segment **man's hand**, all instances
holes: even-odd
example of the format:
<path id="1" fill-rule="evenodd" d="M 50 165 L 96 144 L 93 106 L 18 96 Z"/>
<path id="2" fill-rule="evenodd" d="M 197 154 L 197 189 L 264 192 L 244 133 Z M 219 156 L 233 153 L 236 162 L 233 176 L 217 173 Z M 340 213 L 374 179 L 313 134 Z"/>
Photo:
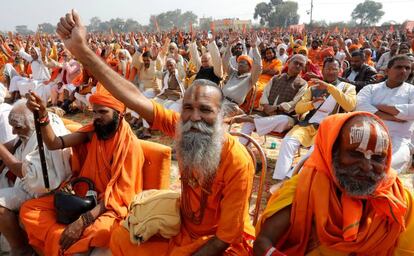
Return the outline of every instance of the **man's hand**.
<path id="1" fill-rule="evenodd" d="M 377 109 L 388 114 L 395 116 L 399 114 L 399 110 L 393 106 L 383 105 L 378 105 L 374 107 L 378 108 Z"/>
<path id="2" fill-rule="evenodd" d="M 41 116 L 45 116 L 47 113 L 45 104 L 41 98 L 33 92 L 29 92 L 31 93 L 27 94 L 27 102 L 26 104 L 29 109 L 33 112 L 35 111 L 39 111 L 39 115 Z"/>
<path id="3" fill-rule="evenodd" d="M 314 87 L 320 90 L 327 90 L 327 89 L 329 85 L 329 84 L 319 79 L 313 78 L 310 80 Z"/>
<path id="4" fill-rule="evenodd" d="M 63 232 L 60 239 L 59 243 L 62 251 L 64 251 L 68 249 L 71 245 L 78 241 L 82 234 L 84 230 L 83 220 L 79 219 L 74 222 L 68 225 Z"/>
<path id="5" fill-rule="evenodd" d="M 277 106 L 265 105 L 263 107 L 263 112 L 268 116 L 269 116 L 273 115 L 277 113 L 278 108 Z"/>
<path id="6" fill-rule="evenodd" d="M 86 48 L 88 47 L 86 37 L 86 29 L 82 22 L 78 13 L 74 10 L 70 11 L 72 12 L 67 13 L 65 17 L 61 17 L 60 21 L 57 25 L 57 33 L 62 40 L 65 46 L 75 57 L 79 57 L 80 54 L 82 54 L 82 49 Z"/>
<path id="7" fill-rule="evenodd" d="M 407 121 L 399 119 L 392 115 L 381 111 L 378 111 L 374 114 L 376 115 L 383 120 L 398 122 L 403 123 Z"/>

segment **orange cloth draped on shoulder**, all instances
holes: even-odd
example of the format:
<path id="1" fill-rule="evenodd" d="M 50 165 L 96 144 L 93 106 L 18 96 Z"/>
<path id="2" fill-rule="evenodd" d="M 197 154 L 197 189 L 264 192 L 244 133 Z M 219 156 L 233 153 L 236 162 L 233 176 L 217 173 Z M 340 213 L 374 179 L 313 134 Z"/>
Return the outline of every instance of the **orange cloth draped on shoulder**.
<path id="1" fill-rule="evenodd" d="M 122 117 L 117 131 L 112 138 L 105 140 L 99 140 L 94 132 L 91 141 L 73 148 L 72 165 L 73 177 L 87 177 L 94 182 L 99 201 L 103 201 L 106 211 L 97 218 L 92 225 L 88 226 L 83 232 L 81 238 L 64 252 L 64 255 L 71 255 L 75 253 L 87 252 L 92 247 L 108 247 L 112 230 L 118 226 L 120 221 L 127 215 L 129 204 L 134 195 L 142 191 L 142 168 L 144 161 L 144 156 L 139 141 L 126 122 Z M 27 201 L 21 208 L 20 217 L 28 236 L 30 244 L 45 255 L 59 255 L 60 246 L 59 239 L 66 226 L 61 224 L 57 223 L 53 200 L 53 195 Z M 95 95 L 92 103 L 103 105 L 115 109 L 124 109 L 112 96 L 112 103 L 109 95 Z M 93 123 L 81 128 L 78 132 L 93 132 Z"/>
<path id="2" fill-rule="evenodd" d="M 258 79 L 257 83 L 256 84 L 256 93 L 254 101 L 254 107 L 255 109 L 259 107 L 260 103 L 260 98 L 262 97 L 263 91 L 265 87 L 273 76 L 268 74 L 261 74 Z M 279 73 L 281 72 L 282 68 L 282 62 L 276 58 L 271 61 L 270 62 L 265 60 L 262 61 L 263 69 L 264 70 L 273 70 Z M 247 96 L 245 101 L 241 106 L 242 109 L 247 113 L 250 109 L 253 94 L 252 90 L 250 90 Z"/>
<path id="3" fill-rule="evenodd" d="M 82 124 L 79 123 L 75 121 L 62 117 L 61 118 L 61 119 L 63 122 L 67 130 L 68 129 L 71 133 L 72 131 L 72 133 L 77 131 L 82 128 Z"/>
<path id="4" fill-rule="evenodd" d="M 169 240 L 155 237 L 139 246 L 131 243 L 129 233 L 122 225 L 113 231 L 110 246 L 113 255 L 134 255 L 147 256 L 151 255 L 170 256 L 191 256 L 201 247 L 207 243 L 209 239 L 214 236 L 231 245 L 223 255 L 249 255 L 250 247 L 246 241 L 254 238 L 254 230 L 248 212 L 248 200 L 251 193 L 254 169 L 247 151 L 233 136 L 226 135 L 221 155 L 221 161 L 211 188 L 211 192 L 207 199 L 204 217 L 198 225 L 194 223 L 183 214 L 180 233 L 175 237 Z M 175 136 L 175 128 L 179 120 L 179 114 L 170 110 L 166 110 L 160 105 L 153 101 L 155 112 L 152 128 L 160 130 L 169 136 Z M 194 211 L 200 209 L 201 188 L 197 187 L 193 189 L 189 187 L 188 194 L 191 207 Z"/>
<path id="5" fill-rule="evenodd" d="M 323 247 L 339 252 L 331 255 L 340 255 L 353 252 L 357 255 L 392 255 L 398 243 L 405 246 L 401 251 L 413 252 L 413 246 L 407 246 L 407 237 L 399 241 L 400 235 L 403 231 L 405 236 L 414 234 L 412 224 L 411 210 L 407 212 L 407 206 L 412 204 L 412 199 L 404 188 L 396 173 L 390 166 L 391 158 L 389 157 L 386 164 L 386 177 L 378 186 L 371 196 L 353 197 L 347 195 L 340 186 L 334 175 L 332 167 L 332 152 L 333 146 L 345 122 L 361 112 L 350 112 L 352 113 L 333 115 L 328 117 L 320 124 L 315 142 L 314 152 L 305 163 L 302 171 L 272 196 L 255 231 L 260 232 L 260 226 L 270 217 L 288 205 L 292 205 L 290 223 L 290 228 L 276 246 L 279 250 L 288 255 L 304 255 L 318 248 L 308 248 L 309 244 Z M 380 119 L 369 113 L 362 113 L 377 120 L 381 125 L 385 127 Z M 387 155 L 391 157 L 391 144 L 389 146 Z M 405 229 L 405 223 L 410 223 L 410 228 Z M 310 241 L 310 237 L 316 237 L 317 241 Z"/>

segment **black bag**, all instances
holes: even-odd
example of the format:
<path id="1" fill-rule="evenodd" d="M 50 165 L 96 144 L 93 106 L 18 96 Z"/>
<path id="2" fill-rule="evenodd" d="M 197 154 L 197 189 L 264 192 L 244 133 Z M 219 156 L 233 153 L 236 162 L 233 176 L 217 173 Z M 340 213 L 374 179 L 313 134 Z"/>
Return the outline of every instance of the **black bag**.
<path id="1" fill-rule="evenodd" d="M 82 214 L 94 208 L 97 204 L 96 200 L 96 192 L 91 195 L 87 195 L 90 193 L 87 193 L 85 197 L 83 197 L 69 193 L 65 191 L 59 190 L 55 192 L 54 199 L 54 205 L 57 212 L 57 222 L 63 224 L 70 224 L 77 220 Z M 94 184 L 90 179 L 83 177 L 76 178 L 70 183 L 73 189 L 77 183 L 84 182 L 88 185 L 88 192 L 94 190 Z"/>

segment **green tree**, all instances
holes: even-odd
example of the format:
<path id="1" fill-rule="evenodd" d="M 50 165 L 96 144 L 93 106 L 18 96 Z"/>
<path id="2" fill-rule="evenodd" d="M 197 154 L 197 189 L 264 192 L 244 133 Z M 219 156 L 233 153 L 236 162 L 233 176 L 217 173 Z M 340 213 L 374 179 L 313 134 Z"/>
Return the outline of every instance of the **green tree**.
<path id="1" fill-rule="evenodd" d="M 98 17 L 93 17 L 90 19 L 90 23 L 88 27 L 88 31 L 95 32 L 95 31 L 99 31 L 100 29 L 100 25 L 102 22 L 100 18 Z"/>
<path id="2" fill-rule="evenodd" d="M 157 22 L 160 29 L 161 30 L 169 30 L 175 27 L 181 29 L 188 29 L 190 23 L 193 24 L 197 23 L 197 17 L 193 12 L 189 11 L 182 13 L 181 9 L 176 9 L 176 10 L 164 12 L 157 15 L 153 15 L 150 17 L 149 26 L 151 30 L 156 30 L 156 27 L 155 22 Z"/>
<path id="3" fill-rule="evenodd" d="M 382 11 L 382 7 L 383 7 L 382 3 L 377 2 L 370 0 L 366 0 L 362 3 L 360 3 L 356 6 L 351 15 L 352 19 L 357 20 L 360 26 L 370 26 L 376 24 L 381 18 L 384 14 L 384 11 Z"/>
<path id="4" fill-rule="evenodd" d="M 256 5 L 254 15 L 254 19 L 260 18 L 260 24 L 264 26 L 273 27 L 279 26 L 286 27 L 290 25 L 298 24 L 299 20 L 299 16 L 297 12 L 298 10 L 298 6 L 297 2 L 292 1 L 272 0 L 268 3 L 262 2 Z"/>
<path id="5" fill-rule="evenodd" d="M 43 23 L 38 25 L 38 29 L 39 31 L 44 33 L 51 34 L 55 33 L 56 29 L 56 27 L 50 23 Z"/>
<path id="6" fill-rule="evenodd" d="M 15 31 L 20 34 L 23 35 L 35 34 L 34 33 L 32 30 L 28 29 L 27 25 L 17 25 L 19 26 L 15 26 Z"/>

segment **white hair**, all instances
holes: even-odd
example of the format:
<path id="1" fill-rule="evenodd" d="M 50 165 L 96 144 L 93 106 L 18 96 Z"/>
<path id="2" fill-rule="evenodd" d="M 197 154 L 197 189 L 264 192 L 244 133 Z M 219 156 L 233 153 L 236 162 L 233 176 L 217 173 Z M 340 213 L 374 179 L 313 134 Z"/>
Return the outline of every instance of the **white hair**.
<path id="1" fill-rule="evenodd" d="M 9 123 L 14 123 L 19 126 L 24 127 L 29 127 L 31 131 L 35 129 L 34 122 L 34 117 L 32 112 L 28 109 L 26 105 L 27 101 L 26 99 L 20 99 L 14 103 L 12 108 L 9 114 Z"/>

